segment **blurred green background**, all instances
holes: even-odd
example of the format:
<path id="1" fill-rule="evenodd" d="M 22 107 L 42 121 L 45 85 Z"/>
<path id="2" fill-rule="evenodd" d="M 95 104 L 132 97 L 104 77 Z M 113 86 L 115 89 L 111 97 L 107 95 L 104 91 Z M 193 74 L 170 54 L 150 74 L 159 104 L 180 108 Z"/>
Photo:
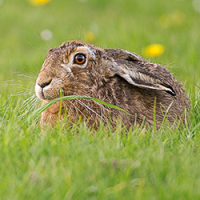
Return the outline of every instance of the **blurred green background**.
<path id="1" fill-rule="evenodd" d="M 187 91 L 194 82 L 194 77 L 196 84 L 200 85 L 198 78 L 200 75 L 200 40 L 200 28 L 199 24 L 200 18 L 200 10 L 198 0 L 193 1 L 189 0 L 171 0 L 167 1 L 153 0 L 94 0 L 76 0 L 70 1 L 52 0 L 43 5 L 38 5 L 43 0 L 35 0 L 37 6 L 27 0 L 8 0 L 0 0 L 0 68 L 1 72 L 0 77 L 0 81 L 16 79 L 24 80 L 21 76 L 19 77 L 15 74 L 31 75 L 32 77 L 30 81 L 34 82 L 45 58 L 46 53 L 49 49 L 69 40 L 82 40 L 99 46 L 103 48 L 120 48 L 132 51 L 150 60 L 161 64 L 169 68 L 174 74 L 177 79 L 185 85 Z M 150 57 L 144 54 L 144 48 L 152 44 L 160 44 L 164 46 L 164 53 L 157 57 Z M 43 30 L 47 30 L 45 39 L 42 35 Z"/>

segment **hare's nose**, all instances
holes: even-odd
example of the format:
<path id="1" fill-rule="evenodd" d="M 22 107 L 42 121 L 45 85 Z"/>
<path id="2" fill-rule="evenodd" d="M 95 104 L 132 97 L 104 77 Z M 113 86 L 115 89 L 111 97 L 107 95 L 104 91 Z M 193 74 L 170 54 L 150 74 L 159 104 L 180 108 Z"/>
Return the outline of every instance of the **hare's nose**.
<path id="1" fill-rule="evenodd" d="M 46 87 L 46 86 L 50 85 L 50 84 L 52 80 L 48 80 L 50 81 L 47 81 L 43 83 L 38 83 L 38 85 L 42 88 Z"/>

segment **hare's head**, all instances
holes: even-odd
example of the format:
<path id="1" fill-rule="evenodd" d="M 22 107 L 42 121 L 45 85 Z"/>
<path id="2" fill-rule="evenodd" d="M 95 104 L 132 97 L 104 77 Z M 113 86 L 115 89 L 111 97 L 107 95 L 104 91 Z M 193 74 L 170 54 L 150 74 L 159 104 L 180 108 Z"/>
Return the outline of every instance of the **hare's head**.
<path id="1" fill-rule="evenodd" d="M 138 87 L 165 91 L 175 96 L 175 92 L 170 85 L 151 73 L 137 66 L 135 62 L 140 62 L 144 61 L 141 57 L 133 53 L 124 50 L 116 49 L 103 49 L 79 41 L 77 42 L 72 41 L 64 44 L 56 48 L 50 49 L 47 54 L 46 59 L 38 76 L 36 83 L 35 90 L 36 94 L 40 99 L 45 101 L 54 99 L 60 97 L 60 89 L 64 90 L 64 95 L 88 95 L 92 92 L 96 92 L 99 88 L 114 77 L 118 76 L 122 78 L 132 85 Z"/>
<path id="2" fill-rule="evenodd" d="M 95 64 L 97 59 L 95 53 L 97 52 L 92 47 L 80 42 L 73 42 L 64 44 L 57 48 L 50 49 L 47 54 L 46 59 L 38 76 L 36 83 L 35 90 L 36 94 L 40 99 L 45 100 L 51 100 L 60 96 L 60 89 L 62 89 L 65 95 L 71 95 L 77 93 L 85 93 L 92 84 L 91 80 L 92 76 L 90 73 L 91 69 L 93 68 Z"/>

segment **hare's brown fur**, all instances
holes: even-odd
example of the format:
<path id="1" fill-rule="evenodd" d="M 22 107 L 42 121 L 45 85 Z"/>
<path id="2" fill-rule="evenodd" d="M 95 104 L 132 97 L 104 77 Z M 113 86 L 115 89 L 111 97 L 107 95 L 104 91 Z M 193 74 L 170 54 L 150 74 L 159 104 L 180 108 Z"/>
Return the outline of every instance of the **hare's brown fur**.
<path id="1" fill-rule="evenodd" d="M 130 116 L 118 110 L 103 106 L 91 100 L 86 100 L 80 99 L 64 101 L 61 115 L 61 119 L 64 117 L 66 108 L 68 117 L 74 122 L 79 115 L 87 120 L 89 125 L 96 124 L 98 127 L 100 120 L 109 121 L 114 125 L 115 121 L 113 118 L 121 119 L 125 125 L 141 124 L 143 120 L 151 125 L 153 124 L 154 106 L 156 104 L 156 121 L 158 129 L 162 122 L 165 114 L 171 126 L 175 120 L 179 120 L 183 115 L 185 108 L 189 113 L 189 102 L 181 84 L 177 81 L 167 69 L 158 64 L 150 63 L 134 53 L 119 49 L 104 49 L 79 41 L 71 41 L 60 46 L 49 50 L 44 63 L 36 81 L 36 95 L 45 103 L 60 96 L 60 89 L 62 88 L 65 96 L 72 95 L 80 95 L 87 96 L 99 99 L 108 103 L 113 104 L 129 112 L 133 116 Z M 57 102 L 48 109 L 43 112 L 41 120 L 42 124 L 46 124 L 47 121 L 53 124 L 58 120 L 60 106 L 60 102 Z M 74 63 L 74 57 L 77 53 L 85 56 L 87 62 L 82 65 Z"/>

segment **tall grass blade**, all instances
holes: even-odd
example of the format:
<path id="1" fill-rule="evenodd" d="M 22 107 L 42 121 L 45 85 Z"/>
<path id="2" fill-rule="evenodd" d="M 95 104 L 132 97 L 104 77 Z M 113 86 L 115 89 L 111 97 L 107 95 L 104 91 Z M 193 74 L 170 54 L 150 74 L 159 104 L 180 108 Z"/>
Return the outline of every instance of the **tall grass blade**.
<path id="1" fill-rule="evenodd" d="M 98 99 L 90 97 L 85 96 L 73 95 L 71 96 L 62 96 L 59 98 L 57 98 L 45 104 L 37 109 L 29 116 L 28 121 L 31 121 L 29 120 L 34 119 L 44 111 L 50 107 L 51 106 L 58 101 L 63 100 L 82 99 L 89 99 L 97 102 L 101 104 L 109 107 L 112 108 L 119 110 L 129 115 L 132 115 L 123 109 L 117 106 L 110 104 Z"/>

